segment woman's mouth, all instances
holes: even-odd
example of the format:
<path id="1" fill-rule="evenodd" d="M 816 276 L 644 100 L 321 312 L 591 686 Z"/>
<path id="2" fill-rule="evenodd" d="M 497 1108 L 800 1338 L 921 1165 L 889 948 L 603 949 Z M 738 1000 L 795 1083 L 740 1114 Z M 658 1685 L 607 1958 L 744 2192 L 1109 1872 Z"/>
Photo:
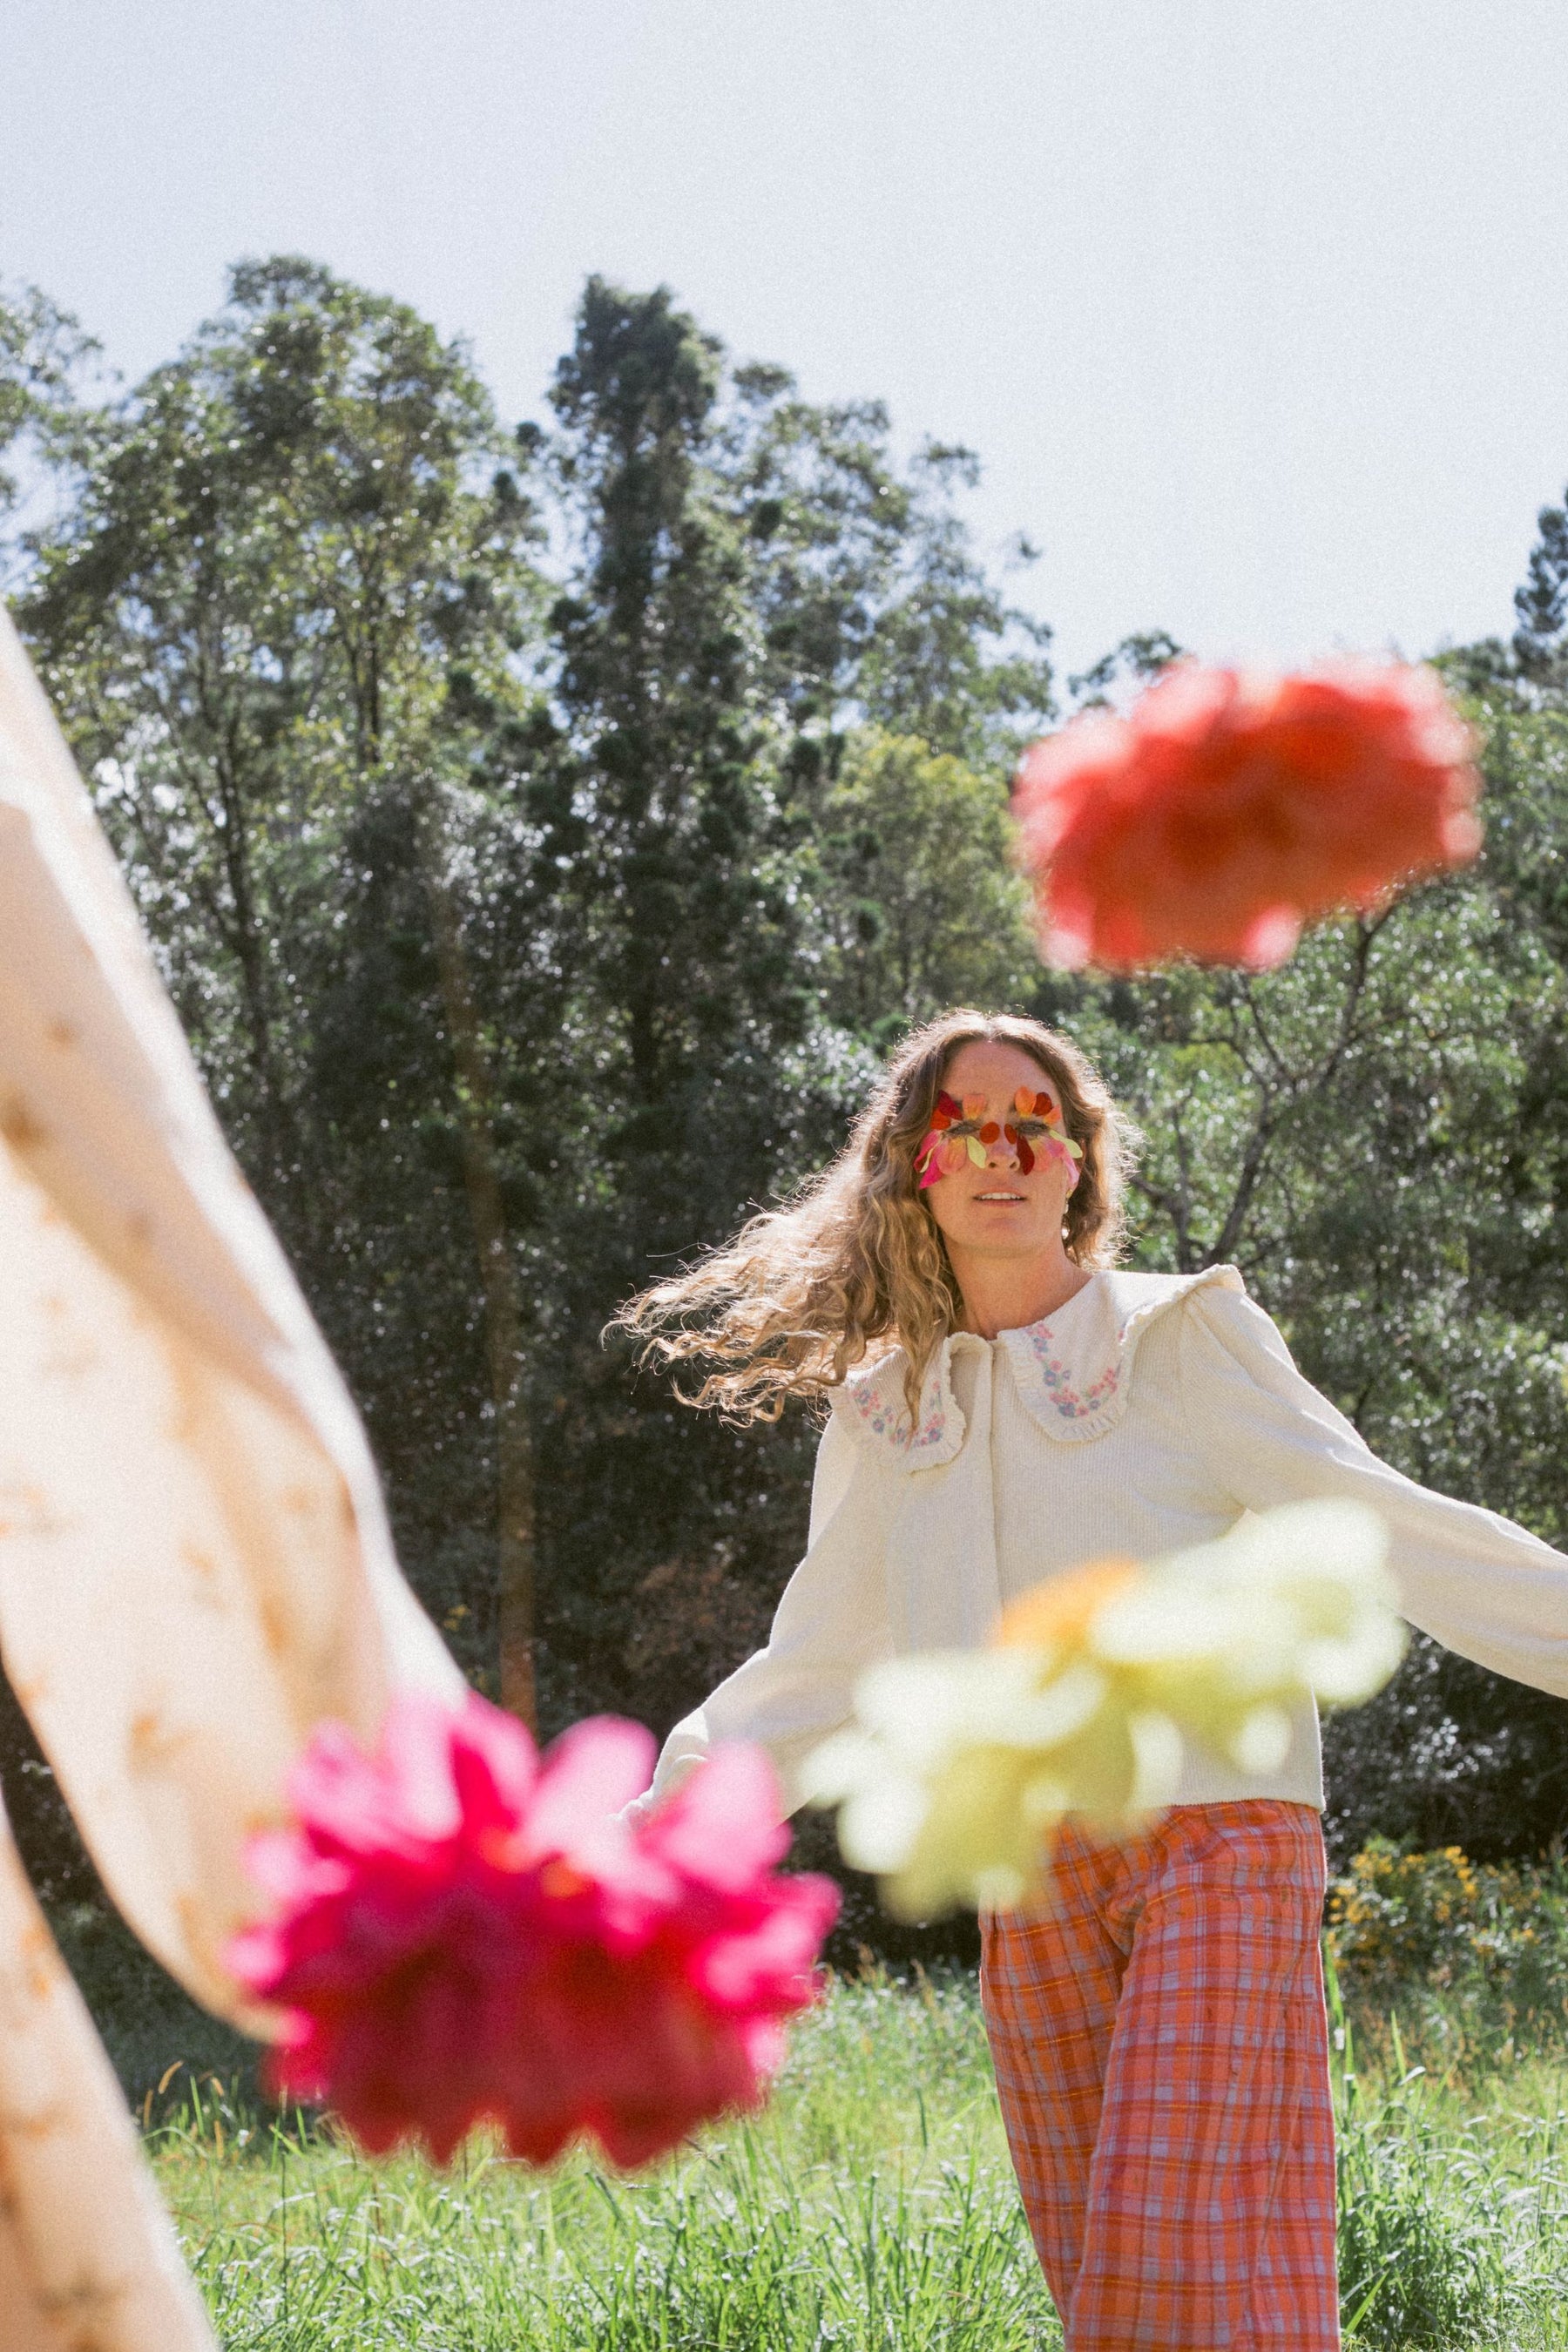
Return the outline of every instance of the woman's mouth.
<path id="1" fill-rule="evenodd" d="M 975 1196 L 976 1202 L 985 1203 L 1024 1203 L 1026 1196 L 1020 1193 L 1012 1192 L 987 1192 Z"/>

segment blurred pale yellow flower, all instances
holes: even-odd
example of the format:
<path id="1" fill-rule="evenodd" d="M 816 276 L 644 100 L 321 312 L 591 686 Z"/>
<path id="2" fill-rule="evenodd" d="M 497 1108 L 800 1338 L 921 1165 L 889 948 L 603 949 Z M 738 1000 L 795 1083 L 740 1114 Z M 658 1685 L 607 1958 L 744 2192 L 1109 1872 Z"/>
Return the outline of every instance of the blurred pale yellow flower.
<path id="1" fill-rule="evenodd" d="M 958 1903 L 1006 1907 L 1045 1885 L 1053 1830 L 1068 1812 L 1111 1834 L 1130 1832 L 1173 1800 L 1187 1741 L 1218 1754 L 1243 1770 L 1268 1773 L 1282 1764 L 1290 1737 L 1289 1705 L 1310 1691 L 1326 1705 L 1357 1704 L 1379 1689 L 1397 1666 L 1405 1641 L 1384 1565 L 1387 1538 L 1376 1516 L 1352 1504 L 1293 1505 L 1244 1522 L 1219 1540 L 1147 1564 L 1105 1560 L 1039 1586 L 1004 1614 L 993 1647 L 983 1652 L 933 1653 L 887 1662 L 864 1676 L 857 1691 L 858 1723 L 817 1749 L 805 1767 L 804 1790 L 815 1802 L 839 1806 L 839 1842 L 849 1863 L 881 1875 L 889 1906 L 907 1916 L 927 1916 Z"/>

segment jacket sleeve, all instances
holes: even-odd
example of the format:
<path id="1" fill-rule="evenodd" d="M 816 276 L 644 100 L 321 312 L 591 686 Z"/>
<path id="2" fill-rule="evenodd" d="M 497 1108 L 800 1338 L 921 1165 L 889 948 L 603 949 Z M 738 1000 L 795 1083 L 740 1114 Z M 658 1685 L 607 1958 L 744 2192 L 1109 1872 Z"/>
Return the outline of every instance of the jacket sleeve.
<path id="1" fill-rule="evenodd" d="M 809 1751 L 850 1717 L 855 1683 L 869 1664 L 890 1653 L 892 1645 L 886 1599 L 884 1528 L 888 1516 L 886 1485 L 892 1474 L 862 1447 L 840 1414 L 832 1415 L 823 1433 L 815 1471 L 808 1548 L 780 1601 L 768 1642 L 670 1732 L 660 1756 L 651 1789 L 633 1811 L 646 1809 L 674 1790 L 718 1742 L 750 1740 L 766 1748 L 779 1775 L 786 1811 L 796 1809 L 795 1773 Z"/>
<path id="2" fill-rule="evenodd" d="M 1244 1295 L 1212 1288 L 1193 1294 L 1186 1307 L 1182 1337 L 1183 1389 L 1191 1433 L 1217 1482 L 1242 1507 L 1258 1511 L 1287 1502 L 1330 1496 L 1354 1499 L 1379 1513 L 1390 1536 L 1390 1567 L 1408 1621 L 1461 1655 L 1527 1685 L 1568 1697 L 1568 1558 L 1499 1514 L 1426 1489 L 1379 1460 L 1351 1423 L 1300 1374 L 1270 1317 Z"/>
<path id="3" fill-rule="evenodd" d="M 264 1906 L 244 1859 L 248 1836 L 287 1816 L 287 1775 L 318 1722 L 334 1718 L 370 1743 L 394 1692 L 415 1685 L 456 1702 L 463 1681 L 397 1570 L 371 1453 L 351 1400 L 285 1257 L 229 1151 L 92 808 L 11 626 L 0 611 L 0 1643 L 5 1670 L 110 1895 L 140 1937 L 195 1999 L 250 2030 L 275 2031 L 226 1965 L 228 1940 Z"/>

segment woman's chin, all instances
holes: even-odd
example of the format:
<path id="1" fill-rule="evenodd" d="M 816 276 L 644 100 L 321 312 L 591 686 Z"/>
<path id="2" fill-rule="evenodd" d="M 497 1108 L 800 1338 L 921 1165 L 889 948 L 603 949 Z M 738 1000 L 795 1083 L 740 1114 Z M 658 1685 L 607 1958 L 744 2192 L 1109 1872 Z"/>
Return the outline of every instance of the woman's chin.
<path id="1" fill-rule="evenodd" d="M 1049 1246 L 1053 1232 L 1048 1223 L 1025 1207 L 1016 1210 L 981 1207 L 964 1218 L 963 1231 L 949 1234 L 950 1246 L 994 1252 L 998 1250 L 1023 1255 L 1037 1255 Z"/>

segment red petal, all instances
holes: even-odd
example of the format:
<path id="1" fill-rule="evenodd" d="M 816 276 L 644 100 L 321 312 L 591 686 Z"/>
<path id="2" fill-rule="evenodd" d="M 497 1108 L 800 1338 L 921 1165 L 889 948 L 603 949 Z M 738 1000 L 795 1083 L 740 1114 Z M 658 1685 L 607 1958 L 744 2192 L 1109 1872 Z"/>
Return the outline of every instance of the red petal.
<path id="1" fill-rule="evenodd" d="M 1018 775 L 1017 805 L 1047 950 L 1061 961 L 1125 970 L 1181 956 L 1262 966 L 1283 959 L 1293 929 L 1336 908 L 1379 904 L 1404 879 L 1466 861 L 1479 846 L 1472 743 L 1433 673 L 1403 666 L 1339 663 L 1308 675 L 1270 678 L 1184 664 L 1166 673 L 1123 720 L 1099 715 L 1077 720 L 1027 754 Z"/>

